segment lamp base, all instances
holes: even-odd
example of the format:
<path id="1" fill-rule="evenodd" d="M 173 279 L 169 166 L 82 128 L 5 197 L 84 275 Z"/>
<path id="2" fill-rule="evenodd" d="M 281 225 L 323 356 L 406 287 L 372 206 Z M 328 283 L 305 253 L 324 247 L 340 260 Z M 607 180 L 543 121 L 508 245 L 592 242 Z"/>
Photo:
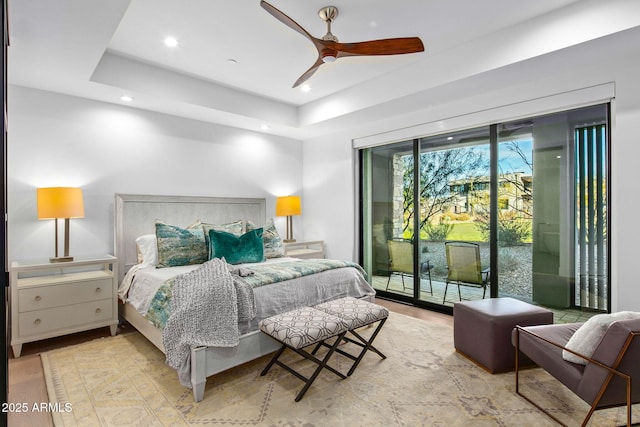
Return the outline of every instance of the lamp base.
<path id="1" fill-rule="evenodd" d="M 296 242 L 296 239 L 283 239 L 283 242 L 286 243 L 292 243 Z"/>
<path id="2" fill-rule="evenodd" d="M 63 256 L 61 257 L 52 257 L 49 259 L 51 263 L 64 262 L 68 262 L 73 261 L 73 257 L 71 256 Z"/>

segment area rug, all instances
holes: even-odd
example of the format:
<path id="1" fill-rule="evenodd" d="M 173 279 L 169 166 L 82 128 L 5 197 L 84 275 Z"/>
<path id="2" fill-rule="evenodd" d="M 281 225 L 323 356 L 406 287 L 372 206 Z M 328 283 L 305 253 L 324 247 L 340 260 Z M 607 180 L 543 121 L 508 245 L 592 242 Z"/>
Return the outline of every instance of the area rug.
<path id="1" fill-rule="evenodd" d="M 302 386 L 302 381 L 275 365 L 265 377 L 259 375 L 268 360 L 267 356 L 208 378 L 204 401 L 195 403 L 191 391 L 181 386 L 174 371 L 166 365 L 164 355 L 137 332 L 97 340 L 41 354 L 50 401 L 60 411 L 53 411 L 55 426 L 198 426 L 202 425 L 305 426 L 554 426 L 555 423 L 515 393 L 513 373 L 491 375 L 454 351 L 452 327 L 392 313 L 375 341 L 376 347 L 388 356 L 383 360 L 370 351 L 352 376 L 342 380 L 328 371 L 323 371 L 300 402 L 294 402 L 295 395 Z M 538 367 L 522 372 L 520 389 L 569 425 L 579 425 L 589 409 L 587 405 Z M 622 425 L 626 421 L 624 409 L 597 411 L 589 425 L 596 426 Z M 304 370 L 311 363 L 292 353 L 286 357 L 296 368 Z M 348 359 L 336 354 L 332 364 L 344 373 L 348 369 Z"/>

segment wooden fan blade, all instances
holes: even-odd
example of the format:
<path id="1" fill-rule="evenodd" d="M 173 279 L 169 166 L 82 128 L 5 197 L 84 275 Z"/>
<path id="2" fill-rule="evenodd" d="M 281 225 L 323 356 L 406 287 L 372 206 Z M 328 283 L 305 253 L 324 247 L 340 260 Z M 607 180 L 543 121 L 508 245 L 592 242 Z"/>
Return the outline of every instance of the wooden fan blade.
<path id="1" fill-rule="evenodd" d="M 294 84 L 292 87 L 295 88 L 302 84 L 303 83 L 311 77 L 324 62 L 323 61 L 321 57 L 319 56 L 317 60 L 306 72 L 302 74 Z"/>
<path id="2" fill-rule="evenodd" d="M 352 56 L 357 55 L 390 55 L 415 53 L 424 51 L 424 46 L 420 38 L 416 37 L 399 38 L 375 40 L 355 43 L 335 43 L 335 48 L 338 52 L 338 57 Z"/>
<path id="3" fill-rule="evenodd" d="M 315 41 L 318 40 L 311 35 L 302 27 L 291 18 L 275 7 L 263 0 L 261 0 L 260 5 L 268 12 L 277 19 L 289 27 L 298 32 L 309 39 L 316 44 Z"/>

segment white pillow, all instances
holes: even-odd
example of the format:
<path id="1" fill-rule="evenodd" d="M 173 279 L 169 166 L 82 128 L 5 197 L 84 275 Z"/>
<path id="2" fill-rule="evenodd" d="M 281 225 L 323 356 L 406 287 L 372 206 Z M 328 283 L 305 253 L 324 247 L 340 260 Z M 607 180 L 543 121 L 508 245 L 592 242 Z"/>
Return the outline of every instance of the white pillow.
<path id="1" fill-rule="evenodd" d="M 138 263 L 145 267 L 150 266 L 157 266 L 158 260 L 157 239 L 155 234 L 149 234 L 147 235 L 139 236 L 135 241 L 137 249 Z"/>
<path id="2" fill-rule="evenodd" d="M 640 312 L 623 311 L 615 313 L 595 315 L 580 326 L 569 340 L 565 347 L 576 352 L 588 357 L 591 357 L 612 322 L 620 320 L 640 318 Z M 568 361 L 579 364 L 586 365 L 587 361 L 563 349 L 563 358 Z"/>

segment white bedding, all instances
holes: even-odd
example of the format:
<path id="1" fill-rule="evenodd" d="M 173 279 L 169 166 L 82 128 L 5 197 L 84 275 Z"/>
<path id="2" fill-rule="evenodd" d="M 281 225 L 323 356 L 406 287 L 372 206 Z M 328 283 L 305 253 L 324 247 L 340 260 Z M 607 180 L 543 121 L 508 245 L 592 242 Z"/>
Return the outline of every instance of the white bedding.
<path id="1" fill-rule="evenodd" d="M 254 288 L 257 312 L 256 318 L 247 324 L 240 326 L 241 334 L 257 329 L 257 324 L 261 319 L 304 306 L 315 305 L 335 299 L 348 296 L 359 298 L 366 297 L 373 298 L 376 292 L 356 268 L 349 267 L 328 270 L 314 274 Z M 119 293 L 124 301 L 132 305 L 141 315 L 145 316 L 153 298 L 160 286 L 172 277 L 195 270 L 199 265 L 162 268 L 135 266 L 128 271 L 120 287 Z M 269 259 L 264 262 L 272 264 L 289 261 L 299 261 L 295 258 L 282 257 Z M 242 263 L 235 267 L 243 267 Z"/>

